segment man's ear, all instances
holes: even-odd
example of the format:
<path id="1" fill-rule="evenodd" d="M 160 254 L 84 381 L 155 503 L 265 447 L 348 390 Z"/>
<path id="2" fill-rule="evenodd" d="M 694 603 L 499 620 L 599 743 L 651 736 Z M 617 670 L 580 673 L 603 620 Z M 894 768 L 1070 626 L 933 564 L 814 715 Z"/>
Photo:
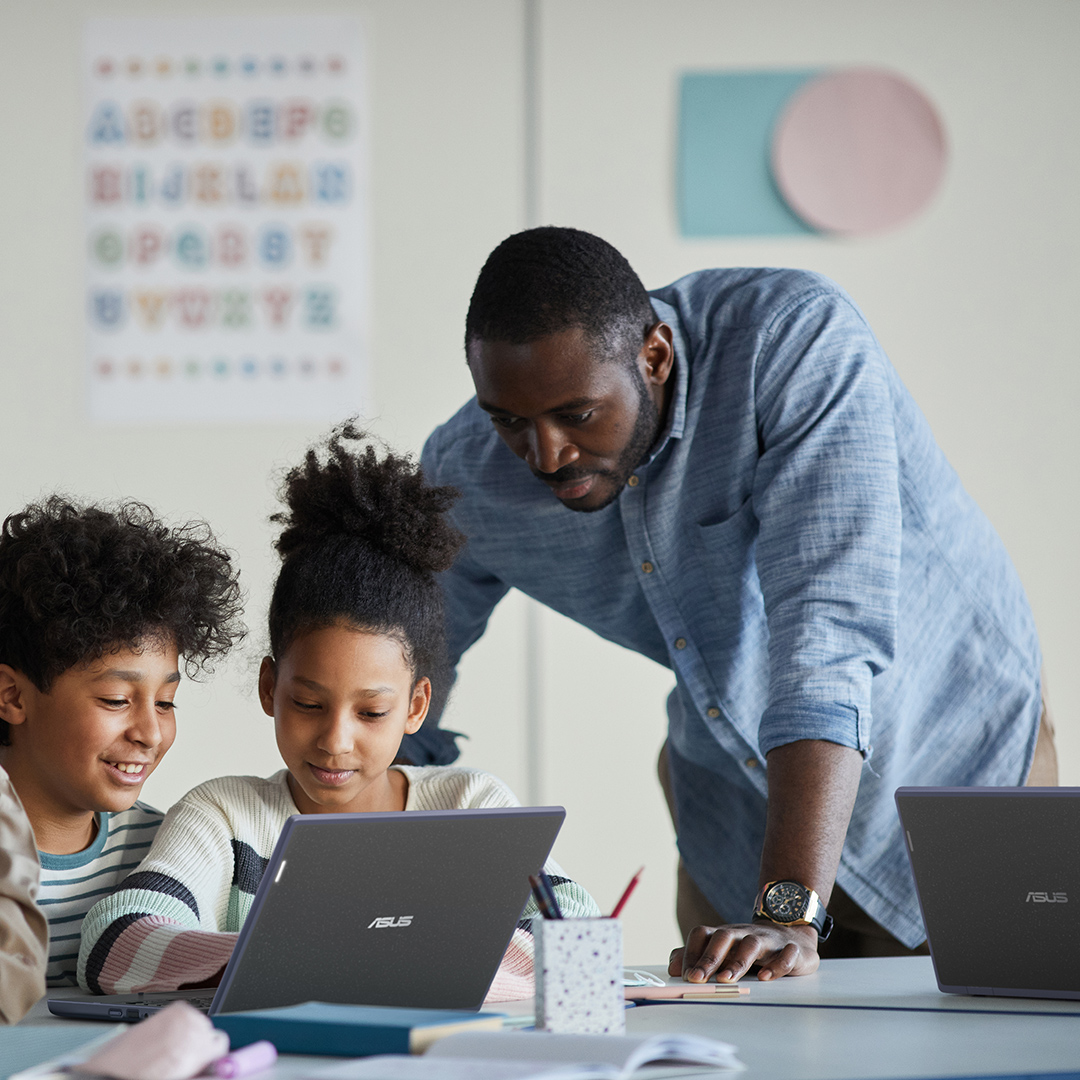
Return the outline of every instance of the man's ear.
<path id="1" fill-rule="evenodd" d="M 16 725 L 24 723 L 26 719 L 26 676 L 7 664 L 0 664 L 0 718 L 9 724 Z"/>
<path id="2" fill-rule="evenodd" d="M 274 717 L 274 694 L 276 686 L 276 667 L 273 660 L 270 656 L 265 656 L 261 663 L 258 684 L 259 699 L 264 712 L 269 716 Z"/>
<path id="3" fill-rule="evenodd" d="M 430 707 L 432 690 L 430 680 L 426 677 L 420 677 L 414 686 L 410 703 L 410 707 L 405 726 L 405 733 L 414 734 L 421 727 Z"/>
<path id="4" fill-rule="evenodd" d="M 647 383 L 657 386 L 663 385 L 670 376 L 673 366 L 675 355 L 672 330 L 666 323 L 659 321 L 652 326 L 646 334 L 638 360 L 643 376 Z"/>

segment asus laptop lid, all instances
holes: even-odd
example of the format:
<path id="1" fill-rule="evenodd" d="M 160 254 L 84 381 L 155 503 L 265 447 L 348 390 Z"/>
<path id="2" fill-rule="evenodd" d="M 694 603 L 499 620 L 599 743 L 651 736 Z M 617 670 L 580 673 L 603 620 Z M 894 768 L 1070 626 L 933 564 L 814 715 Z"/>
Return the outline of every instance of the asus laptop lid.
<path id="1" fill-rule="evenodd" d="M 897 790 L 896 798 L 940 991 L 949 993 L 1080 999 L 1080 788 L 983 788 L 945 789 L 904 787 Z"/>
<path id="2" fill-rule="evenodd" d="M 479 1009 L 529 896 L 528 876 L 543 867 L 566 813 L 560 806 L 523 808 L 292 816 L 281 833 L 211 1007 L 210 1014 L 290 1005 L 307 1001 L 454 1009 Z M 51 1012 L 73 1018 L 136 1019 L 186 993 L 49 1000 Z"/>

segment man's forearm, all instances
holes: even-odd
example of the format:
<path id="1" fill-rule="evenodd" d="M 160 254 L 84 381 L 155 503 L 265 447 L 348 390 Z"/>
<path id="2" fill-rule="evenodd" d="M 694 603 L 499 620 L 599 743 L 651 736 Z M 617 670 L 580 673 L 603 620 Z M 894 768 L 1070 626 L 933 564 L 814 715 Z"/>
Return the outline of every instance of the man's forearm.
<path id="1" fill-rule="evenodd" d="M 826 905 L 831 894 L 859 783 L 863 759 L 858 750 L 821 740 L 801 740 L 775 748 L 768 755 L 768 810 L 760 871 L 759 886 L 774 880 L 794 880 L 818 893 Z"/>

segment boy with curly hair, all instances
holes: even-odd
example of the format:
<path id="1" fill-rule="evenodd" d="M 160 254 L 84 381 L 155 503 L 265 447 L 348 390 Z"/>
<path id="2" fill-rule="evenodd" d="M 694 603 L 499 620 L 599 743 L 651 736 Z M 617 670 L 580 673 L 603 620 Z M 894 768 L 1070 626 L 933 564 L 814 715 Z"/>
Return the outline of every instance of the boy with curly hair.
<path id="1" fill-rule="evenodd" d="M 180 679 L 180 657 L 191 677 L 227 651 L 244 630 L 239 623 L 241 597 L 233 561 L 202 522 L 169 529 L 139 502 L 126 502 L 114 508 L 78 504 L 58 495 L 8 517 L 0 530 L 0 765 L 8 774 L 34 830 L 41 867 L 40 903 L 49 920 L 50 944 L 47 981 L 50 986 L 74 984 L 82 920 L 91 906 L 118 885 L 149 849 L 163 814 L 137 800 L 142 787 L 175 738 L 174 696 Z"/>

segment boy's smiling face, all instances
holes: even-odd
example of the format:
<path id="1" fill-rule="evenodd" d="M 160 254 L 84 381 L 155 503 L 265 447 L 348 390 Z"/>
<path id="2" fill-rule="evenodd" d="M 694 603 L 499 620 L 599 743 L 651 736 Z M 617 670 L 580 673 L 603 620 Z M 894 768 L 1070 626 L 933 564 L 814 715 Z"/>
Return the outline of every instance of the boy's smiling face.
<path id="1" fill-rule="evenodd" d="M 180 677 L 176 645 L 149 640 L 141 650 L 120 649 L 86 665 L 77 665 L 57 677 L 47 693 L 38 689 L 24 674 L 0 664 L 0 716 L 10 724 L 11 746 L 4 748 L 2 762 L 27 810 L 41 849 L 58 855 L 83 849 L 94 837 L 93 814 L 100 811 L 119 812 L 132 806 L 151 772 L 175 740 L 175 720 L 173 700 Z"/>
<path id="2" fill-rule="evenodd" d="M 431 697 L 428 678 L 415 679 L 398 640 L 386 635 L 364 632 L 342 623 L 301 634 L 286 649 L 276 665 L 268 658 L 263 661 L 259 687 L 263 710 L 274 717 L 278 748 L 290 772 L 290 790 L 301 813 L 354 812 L 402 809 L 406 784 L 401 773 L 387 772 L 398 752 L 403 734 L 415 732 L 424 720 Z"/>

